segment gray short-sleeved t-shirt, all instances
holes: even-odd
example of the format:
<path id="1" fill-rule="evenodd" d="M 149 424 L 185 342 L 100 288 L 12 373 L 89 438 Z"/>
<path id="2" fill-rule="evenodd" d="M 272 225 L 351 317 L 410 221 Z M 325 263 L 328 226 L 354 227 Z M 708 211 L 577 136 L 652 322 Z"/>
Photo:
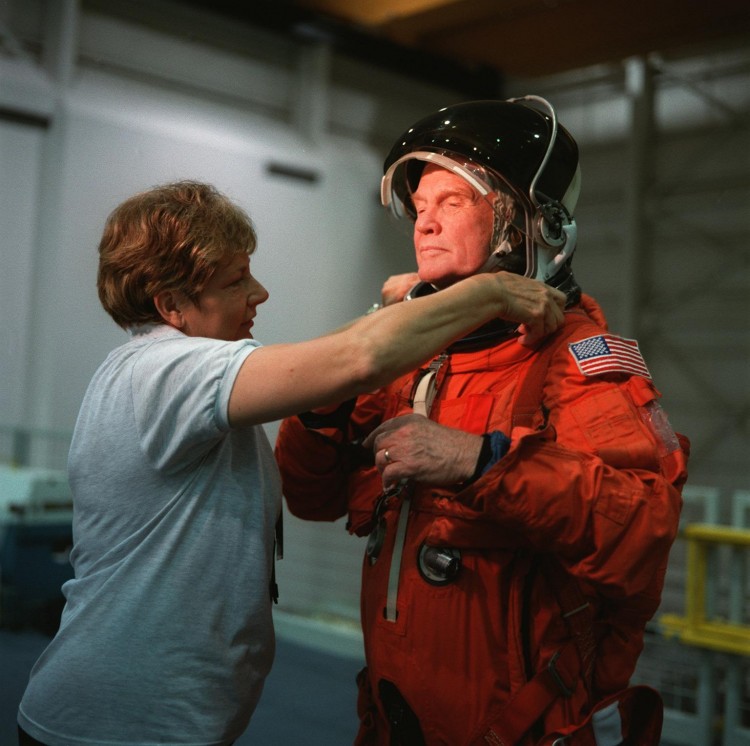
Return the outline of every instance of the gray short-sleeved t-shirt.
<path id="1" fill-rule="evenodd" d="M 274 645 L 269 590 L 273 559 L 273 531 L 280 509 L 280 483 L 271 447 L 261 426 L 230 429 L 227 414 L 229 395 L 241 365 L 258 345 L 255 341 L 228 342 L 188 337 L 167 326 L 136 329 L 131 340 L 111 353 L 92 379 L 80 411 L 69 455 L 69 475 L 74 497 L 74 549 L 71 557 L 76 577 L 64 585 L 66 604 L 58 634 L 35 665 L 19 711 L 19 723 L 32 736 L 48 744 L 221 744 L 238 737 L 247 725 L 272 662 Z"/>

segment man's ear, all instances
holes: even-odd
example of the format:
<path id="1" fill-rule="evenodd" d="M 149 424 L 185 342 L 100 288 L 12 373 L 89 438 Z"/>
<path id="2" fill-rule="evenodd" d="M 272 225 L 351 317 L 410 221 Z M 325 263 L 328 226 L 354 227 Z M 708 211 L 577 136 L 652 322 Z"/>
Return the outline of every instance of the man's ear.
<path id="1" fill-rule="evenodd" d="M 159 291 L 154 297 L 153 301 L 157 311 L 166 323 L 178 329 L 183 329 L 186 322 L 182 310 L 182 305 L 181 298 L 175 291 L 169 290 Z"/>

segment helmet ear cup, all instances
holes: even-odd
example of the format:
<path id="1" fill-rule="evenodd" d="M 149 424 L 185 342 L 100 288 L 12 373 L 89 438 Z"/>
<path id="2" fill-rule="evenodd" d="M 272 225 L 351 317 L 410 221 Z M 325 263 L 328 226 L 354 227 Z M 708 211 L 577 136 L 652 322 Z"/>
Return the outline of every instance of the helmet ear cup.
<path id="1" fill-rule="evenodd" d="M 529 263 L 533 265 L 531 276 L 544 282 L 553 278 L 574 253 L 577 242 L 577 226 L 575 220 L 560 203 L 549 202 L 540 205 L 534 225 L 534 239 L 536 247 L 532 253 L 534 259 Z"/>
<path id="2" fill-rule="evenodd" d="M 563 230 L 564 226 L 568 225 L 573 221 L 563 206 L 557 202 L 548 202 L 540 205 L 534 228 L 536 242 L 549 249 L 561 249 L 567 241 L 567 232 Z"/>

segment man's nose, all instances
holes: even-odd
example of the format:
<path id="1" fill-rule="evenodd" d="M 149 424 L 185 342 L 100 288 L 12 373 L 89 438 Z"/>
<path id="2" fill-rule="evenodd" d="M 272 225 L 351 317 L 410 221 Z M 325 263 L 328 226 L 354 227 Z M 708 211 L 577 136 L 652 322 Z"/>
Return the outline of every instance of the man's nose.
<path id="1" fill-rule="evenodd" d="M 421 233 L 434 232 L 438 229 L 438 224 L 433 210 L 427 209 L 423 209 L 417 216 L 415 223 L 415 229 Z"/>

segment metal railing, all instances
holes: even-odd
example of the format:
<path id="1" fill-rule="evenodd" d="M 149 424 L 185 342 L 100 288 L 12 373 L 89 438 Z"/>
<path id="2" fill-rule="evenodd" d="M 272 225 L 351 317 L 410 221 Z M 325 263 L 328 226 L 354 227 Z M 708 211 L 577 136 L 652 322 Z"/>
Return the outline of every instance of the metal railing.
<path id="1" fill-rule="evenodd" d="M 663 742 L 672 746 L 750 746 L 750 597 L 748 591 L 748 565 L 750 561 L 750 523 L 747 516 L 750 505 L 750 491 L 738 490 L 731 494 L 722 494 L 716 488 L 692 487 L 685 490 L 685 519 L 670 563 L 661 614 L 652 626 L 635 678 L 660 690 L 665 702 Z M 721 523 L 721 515 L 727 515 L 732 524 Z"/>

